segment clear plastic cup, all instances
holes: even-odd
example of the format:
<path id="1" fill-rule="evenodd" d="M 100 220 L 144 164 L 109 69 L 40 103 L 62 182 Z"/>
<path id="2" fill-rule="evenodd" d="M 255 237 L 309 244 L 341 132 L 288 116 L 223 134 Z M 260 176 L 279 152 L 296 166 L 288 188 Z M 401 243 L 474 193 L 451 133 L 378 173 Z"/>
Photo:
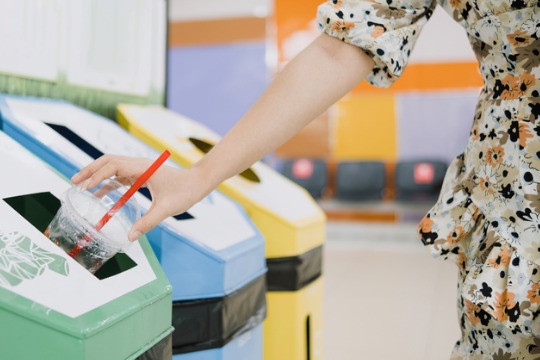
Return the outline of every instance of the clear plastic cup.
<path id="1" fill-rule="evenodd" d="M 47 236 L 80 264 L 92 273 L 96 272 L 103 264 L 117 253 L 126 249 L 131 243 L 128 238 L 128 234 L 135 221 L 141 216 L 139 206 L 132 196 L 110 219 L 98 232 L 95 227 L 99 221 L 129 188 L 125 180 L 116 178 L 105 181 L 95 188 L 84 190 L 79 186 L 75 186 L 67 190 L 63 195 L 60 208 L 45 232 Z"/>

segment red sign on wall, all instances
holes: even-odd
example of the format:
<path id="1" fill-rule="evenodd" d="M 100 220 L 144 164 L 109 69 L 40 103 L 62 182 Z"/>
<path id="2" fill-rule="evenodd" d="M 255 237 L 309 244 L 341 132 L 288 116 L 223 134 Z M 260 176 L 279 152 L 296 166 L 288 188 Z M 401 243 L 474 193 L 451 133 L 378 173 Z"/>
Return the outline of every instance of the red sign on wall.
<path id="1" fill-rule="evenodd" d="M 433 164 L 427 163 L 420 163 L 415 165 L 414 170 L 414 179 L 415 183 L 420 184 L 430 184 L 433 182 L 435 175 L 434 167 Z"/>
<path id="2" fill-rule="evenodd" d="M 314 170 L 314 166 L 313 161 L 312 161 L 308 159 L 299 159 L 293 162 L 292 173 L 295 178 L 300 179 L 306 179 L 310 178 L 313 174 Z"/>

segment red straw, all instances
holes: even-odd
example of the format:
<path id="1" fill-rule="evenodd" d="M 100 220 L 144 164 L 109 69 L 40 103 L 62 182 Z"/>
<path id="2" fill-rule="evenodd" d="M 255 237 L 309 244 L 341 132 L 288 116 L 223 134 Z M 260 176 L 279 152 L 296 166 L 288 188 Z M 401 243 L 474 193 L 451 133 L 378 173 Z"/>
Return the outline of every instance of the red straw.
<path id="1" fill-rule="evenodd" d="M 128 190 L 110 209 L 99 221 L 94 227 L 96 231 L 100 231 L 107 223 L 130 198 L 138 191 L 141 186 L 145 184 L 148 180 L 167 159 L 170 155 L 170 151 L 165 150 L 150 166 L 135 182 Z M 77 256 L 84 246 L 84 242 L 88 242 L 92 239 L 87 234 L 81 241 L 80 240 L 68 254 L 72 257 Z"/>

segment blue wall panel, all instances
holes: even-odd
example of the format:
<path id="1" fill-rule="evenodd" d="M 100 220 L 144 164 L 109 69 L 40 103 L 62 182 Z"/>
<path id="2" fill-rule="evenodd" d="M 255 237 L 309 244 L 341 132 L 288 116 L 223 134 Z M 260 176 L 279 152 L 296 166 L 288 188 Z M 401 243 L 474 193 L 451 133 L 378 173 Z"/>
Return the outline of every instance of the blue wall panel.
<path id="1" fill-rule="evenodd" d="M 425 159 L 437 159 L 449 162 L 463 151 L 467 143 L 473 120 L 475 108 L 479 91 L 469 91 L 430 93 L 406 94 L 398 95 L 396 108 L 398 141 L 398 159 L 404 160 Z"/>
<path id="2" fill-rule="evenodd" d="M 256 100 L 267 86 L 270 80 L 269 71 L 265 61 L 266 44 L 263 40 L 259 42 L 203 46 L 179 47 L 170 49 L 169 54 L 168 87 L 167 103 L 169 108 L 179 113 L 192 118 L 206 125 L 221 135 L 231 128 Z"/>

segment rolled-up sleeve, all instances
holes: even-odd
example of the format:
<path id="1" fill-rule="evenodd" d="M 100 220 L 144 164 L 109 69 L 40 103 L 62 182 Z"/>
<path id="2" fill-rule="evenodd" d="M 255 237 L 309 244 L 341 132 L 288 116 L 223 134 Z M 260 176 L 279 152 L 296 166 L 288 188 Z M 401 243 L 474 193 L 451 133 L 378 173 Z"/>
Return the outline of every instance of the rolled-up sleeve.
<path id="1" fill-rule="evenodd" d="M 317 20 L 322 31 L 345 42 L 359 47 L 374 59 L 375 65 L 367 80 L 376 87 L 388 87 L 401 75 L 408 62 L 412 50 L 422 28 L 431 15 L 436 5 L 436 1 L 430 0 L 332 0 L 320 5 L 318 9 Z"/>

